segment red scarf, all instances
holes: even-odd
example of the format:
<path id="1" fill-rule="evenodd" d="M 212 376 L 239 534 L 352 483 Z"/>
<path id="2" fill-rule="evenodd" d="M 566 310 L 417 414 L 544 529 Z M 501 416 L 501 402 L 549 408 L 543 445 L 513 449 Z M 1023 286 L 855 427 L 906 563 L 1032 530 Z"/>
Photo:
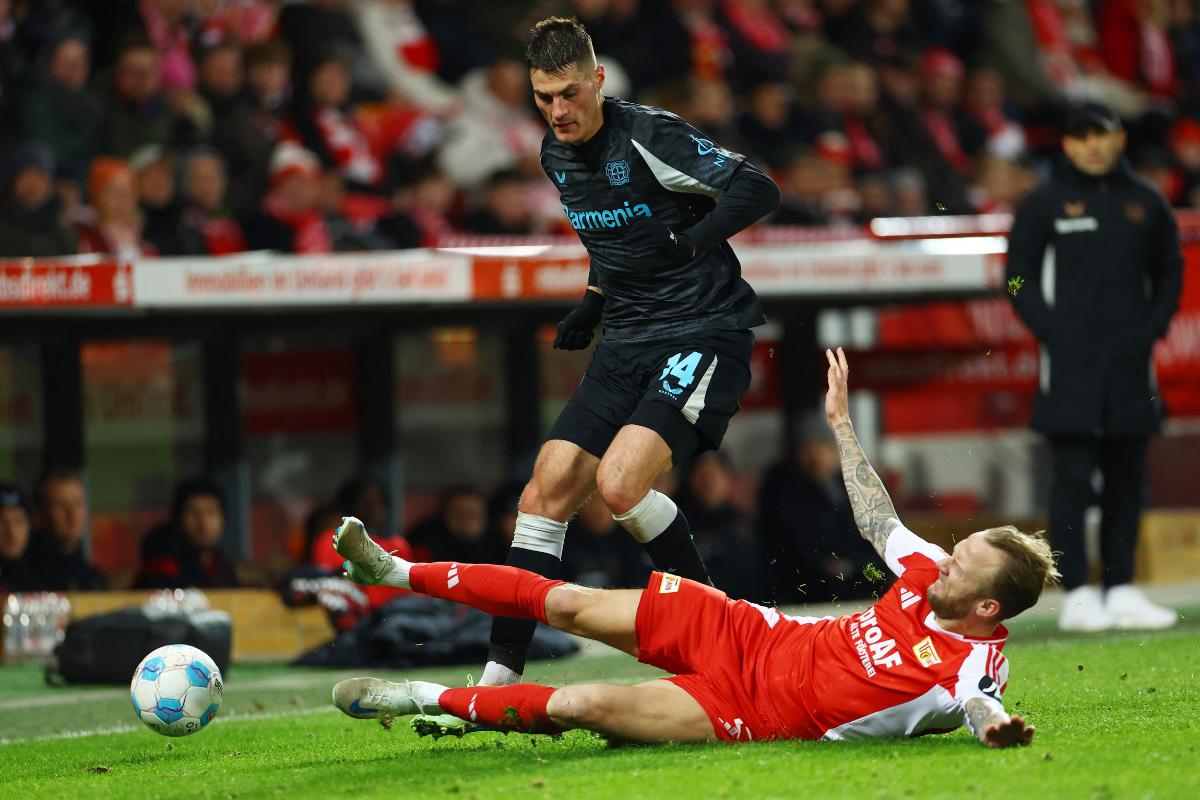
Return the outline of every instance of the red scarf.
<path id="1" fill-rule="evenodd" d="M 331 236 L 322 216 L 315 210 L 298 212 L 288 208 L 275 196 L 268 196 L 264 203 L 267 214 L 291 229 L 293 233 L 293 252 L 300 254 L 319 254 L 333 252 Z"/>

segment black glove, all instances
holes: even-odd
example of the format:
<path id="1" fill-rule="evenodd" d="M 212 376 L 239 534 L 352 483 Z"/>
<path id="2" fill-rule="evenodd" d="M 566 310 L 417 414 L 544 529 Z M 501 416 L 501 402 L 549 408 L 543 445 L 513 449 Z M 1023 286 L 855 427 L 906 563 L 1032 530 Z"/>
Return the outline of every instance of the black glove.
<path id="1" fill-rule="evenodd" d="M 592 341 L 594 328 L 601 322 L 605 300 L 603 295 L 588 289 L 580 304 L 567 314 L 557 326 L 557 334 L 553 344 L 554 349 L 573 350 L 585 349 Z"/>
<path id="2" fill-rule="evenodd" d="M 661 259 L 669 263 L 681 263 L 689 261 L 696 256 L 696 246 L 684 233 L 674 231 L 660 222 L 649 220 L 633 228 L 626 240 L 627 244 L 644 252 L 644 256 L 639 253 L 639 258 Z"/>

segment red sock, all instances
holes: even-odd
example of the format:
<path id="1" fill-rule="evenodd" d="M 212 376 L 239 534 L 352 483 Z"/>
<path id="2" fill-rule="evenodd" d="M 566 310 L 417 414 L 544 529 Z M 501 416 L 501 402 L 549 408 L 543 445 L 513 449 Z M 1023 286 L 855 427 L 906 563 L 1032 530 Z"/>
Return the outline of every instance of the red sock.
<path id="1" fill-rule="evenodd" d="M 509 566 L 482 564 L 462 564 L 455 562 L 435 562 L 413 565 L 410 569 L 409 578 L 412 590 L 431 596 L 470 605 L 494 616 L 528 618 L 546 623 L 545 605 L 546 597 L 552 588 L 562 585 L 564 581 L 547 579 L 532 572 Z"/>
<path id="2" fill-rule="evenodd" d="M 547 703 L 556 688 L 535 684 L 517 684 L 500 687 L 474 687 L 446 689 L 437 700 L 443 710 L 461 718 L 494 726 L 501 729 L 530 733 L 558 734 L 564 730 L 551 720 L 547 713 Z"/>

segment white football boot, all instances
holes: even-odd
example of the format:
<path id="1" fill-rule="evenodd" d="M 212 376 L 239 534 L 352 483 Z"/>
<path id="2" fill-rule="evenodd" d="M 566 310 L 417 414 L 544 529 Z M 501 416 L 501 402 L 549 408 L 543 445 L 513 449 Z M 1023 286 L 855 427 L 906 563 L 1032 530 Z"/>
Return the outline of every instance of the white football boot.
<path id="1" fill-rule="evenodd" d="M 342 523 L 332 536 L 335 550 L 348 561 L 343 564 L 347 577 L 356 582 L 365 585 L 383 585 L 410 588 L 407 569 L 410 563 L 389 554 L 370 537 L 361 521 L 352 516 L 343 518 Z"/>
<path id="2" fill-rule="evenodd" d="M 421 681 L 402 681 L 397 683 L 371 677 L 345 679 L 334 686 L 332 695 L 335 706 L 349 716 L 360 719 L 373 719 L 385 714 L 400 716 L 416 714 L 436 714 L 442 711 L 436 700 L 448 687 Z"/>
<path id="3" fill-rule="evenodd" d="M 1105 600 L 1106 607 L 1115 627 L 1126 629 L 1163 629 L 1173 626 L 1179 619 L 1176 611 L 1158 605 L 1150 601 L 1141 590 L 1129 583 L 1108 588 Z"/>
<path id="4" fill-rule="evenodd" d="M 1094 632 L 1110 629 L 1113 625 L 1113 620 L 1104 602 L 1103 596 L 1098 588 L 1090 585 L 1084 585 L 1064 593 L 1059 620 L 1059 630 L 1078 632 Z"/>

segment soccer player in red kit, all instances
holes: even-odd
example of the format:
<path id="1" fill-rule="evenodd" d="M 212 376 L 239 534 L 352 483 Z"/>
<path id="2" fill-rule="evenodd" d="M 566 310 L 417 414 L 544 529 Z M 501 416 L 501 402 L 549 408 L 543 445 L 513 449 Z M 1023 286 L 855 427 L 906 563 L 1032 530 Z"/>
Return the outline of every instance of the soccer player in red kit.
<path id="1" fill-rule="evenodd" d="M 1003 621 L 1035 604 L 1046 581 L 1057 576 L 1049 546 L 1040 538 L 1006 526 L 977 532 L 957 543 L 950 554 L 918 537 L 901 523 L 881 481 L 863 454 L 848 415 L 846 358 L 828 351 L 827 418 L 837 437 L 845 480 L 858 527 L 899 578 L 868 610 L 835 618 L 792 617 L 770 608 L 730 598 L 710 586 L 656 571 L 644 590 L 596 590 L 551 580 L 514 567 L 449 563 L 416 564 L 391 556 L 374 544 L 358 521 L 348 517 L 335 536 L 336 549 L 346 558 L 347 575 L 361 583 L 409 586 L 413 591 L 468 604 L 497 616 L 534 618 L 559 629 L 609 644 L 673 675 L 633 686 L 590 684 L 557 688 L 533 684 L 487 687 L 449 688 L 426 682 L 354 678 L 336 685 L 334 704 L 350 716 L 369 718 L 383 714 L 448 713 L 496 729 L 548 734 L 581 727 L 619 738 L 645 742 L 889 737 L 948 732 L 966 723 L 981 743 L 994 748 L 1030 744 L 1035 729 L 1004 709 L 1001 698 L 1008 678 Z"/>

